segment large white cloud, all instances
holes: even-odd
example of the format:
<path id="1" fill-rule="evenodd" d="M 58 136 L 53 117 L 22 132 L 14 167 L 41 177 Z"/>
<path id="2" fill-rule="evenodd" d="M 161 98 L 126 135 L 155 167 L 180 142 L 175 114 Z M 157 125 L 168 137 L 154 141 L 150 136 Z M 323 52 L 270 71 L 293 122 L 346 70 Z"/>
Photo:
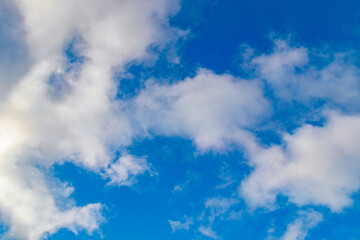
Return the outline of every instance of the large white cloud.
<path id="1" fill-rule="evenodd" d="M 147 48 L 153 44 L 161 45 L 176 38 L 176 31 L 168 27 L 167 17 L 178 9 L 177 1 L 150 1 L 95 1 L 13 0 L 21 20 L 18 29 L 25 34 L 19 40 L 29 53 L 29 69 L 23 76 L 19 76 L 15 83 L 2 100 L 0 106 L 0 204 L 1 220 L 10 227 L 6 237 L 35 240 L 55 232 L 60 228 L 67 228 L 75 232 L 84 229 L 90 233 L 97 229 L 102 220 L 100 204 L 90 204 L 79 208 L 69 197 L 73 189 L 45 175 L 41 169 L 63 161 L 70 161 L 94 171 L 107 178 L 114 184 L 127 185 L 132 184 L 134 175 L 141 174 L 149 170 L 145 160 L 128 155 L 122 156 L 114 161 L 114 151 L 130 143 L 133 133 L 127 115 L 122 110 L 123 102 L 115 101 L 116 87 L 113 78 L 114 67 L 119 70 L 130 60 L 142 60 L 148 56 Z M 83 63 L 69 66 L 63 50 L 70 41 L 78 53 L 86 59 Z M 10 74 L 3 74 L 0 79 L 2 83 L 8 83 Z M 7 84 L 0 84 L 2 92 Z"/>
<path id="2" fill-rule="evenodd" d="M 96 62 L 105 64 L 112 63 L 106 67 L 116 64 L 120 64 L 127 60 L 132 60 L 140 57 L 146 54 L 146 49 L 151 43 L 163 41 L 163 37 L 162 32 L 167 24 L 167 19 L 168 15 L 175 12 L 178 8 L 178 1 L 155 0 L 150 2 L 141 0 L 123 0 L 119 1 L 115 0 L 104 1 L 92 0 L 81 0 L 73 1 L 69 0 L 61 1 L 48 0 L 44 1 L 40 0 L 13 0 L 20 10 L 24 18 L 24 25 L 27 33 L 26 38 L 29 47 L 36 58 L 46 58 L 58 56 L 65 42 L 69 41 L 75 36 L 81 36 L 86 42 L 88 47 L 84 50 L 84 54 Z M 172 36 L 167 32 L 167 37 Z"/>
<path id="3" fill-rule="evenodd" d="M 252 136 L 246 129 L 256 126 L 256 123 L 269 112 L 269 105 L 267 101 L 263 96 L 261 84 L 257 81 L 251 81 L 240 79 L 228 74 L 218 75 L 208 70 L 200 69 L 194 78 L 188 78 L 178 83 L 171 85 L 161 85 L 150 83 L 147 86 L 137 97 L 135 101 L 135 108 L 137 112 L 137 119 L 141 123 L 143 128 L 151 133 L 169 136 L 182 136 L 192 139 L 200 150 L 204 150 L 215 149 L 220 150 L 226 148 L 233 143 L 245 145 L 252 141 Z"/>
<path id="4" fill-rule="evenodd" d="M 0 176 L 0 182 L 12 182 L 1 186 L 0 193 L 15 192 L 5 198 L 0 198 L 0 212 L 4 213 L 2 220 L 9 225 L 11 238 L 36 239 L 65 227 L 75 232 L 81 229 L 96 230 L 102 218 L 100 213 L 101 205 L 97 204 L 77 207 L 73 201 L 67 202 L 72 188 L 65 187 L 67 195 L 62 197 L 63 188 L 59 182 L 53 183 L 58 187 L 51 187 L 51 183 L 35 165 L 48 167 L 60 162 L 69 161 L 100 174 L 114 184 L 129 185 L 134 182 L 134 176 L 150 170 L 144 159 L 128 155 L 121 156 L 114 161 L 114 150 L 130 145 L 133 137 L 146 132 L 163 135 L 179 135 L 193 139 L 200 149 L 223 149 L 229 143 L 243 144 L 252 135 L 243 129 L 252 127 L 267 111 L 268 104 L 262 95 L 262 88 L 260 82 L 238 79 L 230 75 L 217 75 L 207 70 L 199 70 L 197 76 L 171 86 L 151 83 L 133 100 L 126 102 L 116 99 L 117 84 L 112 79 L 114 69 L 119 70 L 130 60 L 142 60 L 148 57 L 147 48 L 153 44 L 165 44 L 176 39 L 177 32 L 168 26 L 167 17 L 178 8 L 176 1 L 83 1 L 39 1 L 13 0 L 23 19 L 24 43 L 28 48 L 31 61 L 30 69 L 18 82 L 0 106 L 0 116 L 1 126 L 0 139 L 3 167 L 9 174 Z M 70 41 L 78 55 L 85 57 L 83 63 L 69 65 L 63 52 Z M 21 179 L 13 176 L 29 170 L 33 175 L 32 184 L 22 184 L 29 181 L 29 174 L 23 174 Z M 40 208 L 35 204 L 40 197 L 42 202 L 49 202 L 48 208 Z M 20 192 L 25 200 L 14 204 Z M 18 215 L 21 209 L 27 209 L 24 214 Z M 136 108 L 130 110 L 126 103 Z M 166 32 L 166 42 L 163 37 Z"/>
<path id="5" fill-rule="evenodd" d="M 300 206 L 308 204 L 324 205 L 337 212 L 352 204 L 351 195 L 360 189 L 360 151 L 359 147 L 360 121 L 360 116 L 356 115 L 352 116 L 342 115 L 335 113 L 330 113 L 328 123 L 322 127 L 307 125 L 300 127 L 293 135 L 287 134 L 284 135 L 284 144 L 280 146 L 274 146 L 267 148 L 260 148 L 250 153 L 250 163 L 254 169 L 250 174 L 243 182 L 241 188 L 241 194 L 247 201 L 250 206 L 256 207 L 260 206 L 273 207 L 276 201 L 277 195 L 281 194 L 287 196 L 290 201 Z"/>

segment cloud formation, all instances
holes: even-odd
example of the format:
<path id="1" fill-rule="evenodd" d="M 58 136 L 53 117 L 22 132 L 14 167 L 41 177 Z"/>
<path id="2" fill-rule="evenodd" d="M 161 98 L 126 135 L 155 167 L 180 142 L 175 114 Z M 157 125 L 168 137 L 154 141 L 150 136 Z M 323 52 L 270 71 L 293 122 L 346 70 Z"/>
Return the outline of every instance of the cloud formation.
<path id="1" fill-rule="evenodd" d="M 89 204 L 80 208 L 69 198 L 73 189 L 55 179 L 51 179 L 45 174 L 46 170 L 54 164 L 69 161 L 110 178 L 110 182 L 122 185 L 132 184 L 134 175 L 143 173 L 149 169 L 144 159 L 126 155 L 114 160 L 116 150 L 129 144 L 133 135 L 128 118 L 122 109 L 122 103 L 115 100 L 117 84 L 113 80 L 114 69 L 120 71 L 127 62 L 136 60 L 141 61 L 150 56 L 147 50 L 152 44 L 163 45 L 176 39 L 177 31 L 168 27 L 167 18 L 178 9 L 178 2 L 158 0 L 150 2 L 140 0 L 130 1 L 95 1 L 15 0 L 9 3 L 10 15 L 19 16 L 13 28 L 23 34 L 16 38 L 18 42 L 8 41 L 26 48 L 29 67 L 16 80 L 10 89 L 8 85 L 13 77 L 12 72 L 1 72 L 1 91 L 7 88 L 7 95 L 2 97 L 0 108 L 0 165 L 2 173 L 0 177 L 0 204 L 1 220 L 10 227 L 5 237 L 13 239 L 39 239 L 55 232 L 61 228 L 67 228 L 75 233 L 85 229 L 89 234 L 98 228 L 103 218 L 101 214 L 101 204 Z M 84 60 L 73 63 L 64 52 L 70 44 L 76 54 Z"/>
<path id="2" fill-rule="evenodd" d="M 248 51 L 245 67 L 254 70 L 255 77 L 259 77 L 269 84 L 278 100 L 298 103 L 312 106 L 320 101 L 324 103 L 318 111 L 310 113 L 310 117 L 320 114 L 324 118 L 325 126 L 316 126 L 305 124 L 299 127 L 292 134 L 281 132 L 282 144 L 268 147 L 259 145 L 247 149 L 249 164 L 253 170 L 240 186 L 240 193 L 251 207 L 263 207 L 274 208 L 276 204 L 276 198 L 280 195 L 287 196 L 291 202 L 301 206 L 311 204 L 328 206 L 332 211 L 339 212 L 352 204 L 351 195 L 359 190 L 359 176 L 358 172 L 359 152 L 356 146 L 360 143 L 356 137 L 359 133 L 359 110 L 357 104 L 359 102 L 360 94 L 359 68 L 353 62 L 349 53 L 330 53 L 326 55 L 319 55 L 320 51 L 312 50 L 300 46 L 292 47 L 289 42 L 281 39 L 275 39 L 272 53 L 258 55 L 254 55 L 252 51 Z"/>
<path id="3" fill-rule="evenodd" d="M 356 104 L 360 99 L 360 84 L 359 80 L 360 74 L 360 70 L 352 60 L 351 53 L 347 52 L 330 53 L 326 52 L 321 54 L 321 51 L 313 50 L 300 46 L 292 47 L 288 41 L 281 39 L 275 39 L 273 51 L 269 54 L 253 55 L 248 56 L 246 67 L 254 69 L 256 75 L 270 84 L 274 90 L 274 93 L 281 98 L 288 101 L 294 100 L 306 103 L 319 99 L 327 101 L 331 104 L 340 105 L 344 107 L 357 108 Z"/>
<path id="4" fill-rule="evenodd" d="M 191 225 L 193 224 L 193 219 L 191 218 L 189 218 L 185 216 L 185 220 L 184 222 L 168 220 L 169 223 L 173 233 L 177 231 L 182 229 L 185 230 L 189 230 Z"/>
<path id="5" fill-rule="evenodd" d="M 318 212 L 311 210 L 307 210 L 309 211 L 299 211 L 298 215 L 299 215 L 294 221 L 287 226 L 287 229 L 283 236 L 279 239 L 282 240 L 304 240 L 307 236 L 309 230 L 314 227 L 320 222 L 321 222 L 323 218 L 321 214 Z"/>
<path id="6" fill-rule="evenodd" d="M 115 153 L 130 146 L 134 138 L 152 136 L 179 136 L 193 140 L 199 151 L 225 151 L 235 146 L 243 149 L 253 170 L 241 184 L 240 193 L 251 207 L 275 207 L 277 195 L 287 196 L 290 202 L 303 206 L 308 204 L 325 205 L 333 211 L 339 212 L 352 204 L 351 195 L 360 189 L 359 141 L 360 121 L 357 104 L 360 99 L 359 69 L 349 59 L 346 53 L 335 54 L 332 58 L 322 58 L 326 63 L 319 67 L 312 64 L 314 54 L 306 47 L 292 47 L 287 41 L 275 39 L 273 53 L 248 56 L 247 67 L 255 73 L 252 79 L 244 79 L 228 74 L 218 74 L 206 69 L 199 69 L 196 75 L 173 84 L 160 84 L 150 79 L 136 97 L 129 100 L 117 99 L 118 84 L 114 79 L 114 72 L 122 72 L 130 61 L 141 62 L 152 57 L 149 50 L 155 46 L 163 48 L 175 41 L 180 33 L 169 26 L 168 18 L 179 9 L 179 1 L 111 0 L 107 1 L 89 0 L 12 0 L 1 4 L 7 8 L 6 17 L 0 16 L 0 22 L 8 21 L 8 25 L 0 24 L 0 30 L 4 29 L 5 41 L 16 56 L 8 62 L 10 52 L 0 53 L 0 64 L 6 66 L 0 70 L 0 204 L 1 220 L 10 227 L 5 238 L 37 240 L 64 228 L 76 232 L 84 230 L 90 234 L 98 229 L 103 219 L 100 202 L 78 207 L 70 195 L 74 190 L 70 185 L 49 177 L 45 172 L 54 165 L 67 161 L 99 174 L 113 184 L 129 186 L 136 181 L 135 177 L 151 170 L 146 159 L 125 153 L 118 157 Z M 334 106 L 351 111 L 346 113 L 329 112 L 325 126 L 303 125 L 292 134 L 282 133 L 283 144 L 263 147 L 255 137 L 256 127 L 272 112 L 271 101 L 264 96 L 265 83 L 273 90 L 277 101 L 297 101 L 307 105 L 316 100 L 326 101 L 328 109 Z M 210 228 L 215 218 L 224 215 L 238 201 L 234 199 L 214 198 L 207 201 L 204 206 L 209 210 L 208 228 L 201 225 L 198 229 L 203 235 L 217 239 L 217 234 Z M 300 219 L 289 225 L 283 239 L 303 239 L 308 229 L 321 220 L 315 212 L 300 213 Z M 193 220 L 186 218 L 184 223 L 169 220 L 172 230 L 188 229 Z"/>
<path id="7" fill-rule="evenodd" d="M 332 211 L 339 212 L 346 207 L 351 206 L 352 202 L 351 195 L 360 189 L 360 158 L 359 142 L 360 126 L 360 117 L 357 115 L 349 116 L 331 112 L 328 117 L 328 121 L 324 127 L 305 125 L 296 130 L 294 134 L 284 134 L 284 144 L 280 146 L 272 146 L 268 148 L 260 148 L 250 154 L 250 164 L 255 168 L 246 179 L 242 182 L 241 189 L 241 194 L 247 201 L 249 205 L 254 207 L 261 206 L 271 207 L 275 204 L 277 195 L 281 194 L 287 196 L 290 201 L 300 206 L 309 204 L 322 205 L 329 207 Z"/>
<path id="8" fill-rule="evenodd" d="M 200 69 L 194 78 L 188 78 L 178 83 L 171 85 L 161 85 L 154 83 L 149 83 L 145 89 L 136 97 L 135 104 L 136 114 L 138 120 L 146 131 L 156 135 L 175 136 L 180 136 L 192 139 L 200 150 L 208 150 L 212 149 L 219 150 L 223 149 L 234 143 L 242 145 L 247 144 L 251 134 L 245 129 L 253 127 L 269 112 L 269 105 L 267 100 L 263 96 L 262 87 L 259 82 L 240 79 L 228 74 L 218 75 L 208 70 Z"/>

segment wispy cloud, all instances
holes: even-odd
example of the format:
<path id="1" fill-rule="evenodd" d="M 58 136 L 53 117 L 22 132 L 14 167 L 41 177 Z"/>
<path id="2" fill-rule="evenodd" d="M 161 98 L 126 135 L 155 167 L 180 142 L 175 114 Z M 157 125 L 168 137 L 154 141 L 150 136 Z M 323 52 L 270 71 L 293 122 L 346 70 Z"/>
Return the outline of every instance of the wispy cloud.
<path id="1" fill-rule="evenodd" d="M 193 224 L 193 219 L 186 216 L 184 218 L 184 222 L 168 220 L 169 223 L 173 233 L 179 230 L 189 230 L 191 225 Z"/>
<path id="2" fill-rule="evenodd" d="M 299 216 L 291 223 L 287 226 L 287 229 L 283 236 L 279 239 L 282 240 L 303 240 L 307 237 L 308 233 L 309 230 L 314 227 L 320 222 L 322 221 L 323 217 L 320 213 L 312 210 L 307 210 L 309 211 L 299 211 Z"/>
<path id="3" fill-rule="evenodd" d="M 360 100 L 360 84 L 358 80 L 360 76 L 360 70 L 352 59 L 351 52 L 328 52 L 322 55 L 318 53 L 322 49 L 309 49 L 299 46 L 293 48 L 288 40 L 276 39 L 274 42 L 273 52 L 269 54 L 253 55 L 247 59 L 248 63 L 247 68 L 255 70 L 255 75 L 267 81 L 272 87 L 276 95 L 285 100 L 289 101 L 294 100 L 306 103 L 321 99 L 333 104 L 338 104 L 344 107 L 356 107 L 354 104 Z M 314 60 L 322 64 L 313 64 Z"/>
<path id="4" fill-rule="evenodd" d="M 215 231 L 214 231 L 209 227 L 200 226 L 199 229 L 198 229 L 200 233 L 207 237 L 215 239 L 219 239 L 219 238 L 216 233 Z"/>

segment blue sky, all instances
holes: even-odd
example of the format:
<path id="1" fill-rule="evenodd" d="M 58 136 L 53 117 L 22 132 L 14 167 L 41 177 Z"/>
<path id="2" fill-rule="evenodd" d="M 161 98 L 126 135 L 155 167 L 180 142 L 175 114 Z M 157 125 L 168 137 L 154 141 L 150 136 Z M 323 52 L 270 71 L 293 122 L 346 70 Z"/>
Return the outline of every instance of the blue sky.
<path id="1" fill-rule="evenodd" d="M 357 219 L 360 212 L 360 152 L 358 146 L 360 142 L 360 88 L 359 43 L 360 1 L 275 1 L 155 0 L 63 1 L 5 0 L 0 5 L 0 204 L 1 239 L 27 240 L 50 239 L 123 239 L 127 240 L 214 239 L 230 240 L 235 239 L 297 240 L 310 239 L 359 239 L 360 235 Z"/>

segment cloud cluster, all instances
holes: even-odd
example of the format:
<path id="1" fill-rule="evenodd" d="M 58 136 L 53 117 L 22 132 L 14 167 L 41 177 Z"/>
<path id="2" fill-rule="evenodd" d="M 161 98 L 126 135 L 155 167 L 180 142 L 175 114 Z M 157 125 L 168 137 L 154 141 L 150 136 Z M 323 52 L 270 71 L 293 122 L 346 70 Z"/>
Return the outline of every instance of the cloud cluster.
<path id="1" fill-rule="evenodd" d="M 351 205 L 351 194 L 357 191 L 360 186 L 358 170 L 359 154 L 358 148 L 359 122 L 355 104 L 360 96 L 359 69 L 341 54 L 334 54 L 334 58 L 326 58 L 326 64 L 320 67 L 311 64 L 310 50 L 303 47 L 291 47 L 287 41 L 275 39 L 275 46 L 272 53 L 252 57 L 249 65 L 255 69 L 255 79 L 247 80 L 239 79 L 227 74 L 217 75 L 208 70 L 200 69 L 195 77 L 170 85 L 160 85 L 149 82 L 147 86 L 137 97 L 135 101 L 138 119 L 144 129 L 153 134 L 169 136 L 176 135 L 192 139 L 200 150 L 222 150 L 233 144 L 237 144 L 244 148 L 249 159 L 249 163 L 254 169 L 243 182 L 240 189 L 241 194 L 252 207 L 264 206 L 273 208 L 278 194 L 288 196 L 290 201 L 300 206 L 308 204 L 325 205 L 335 212 Z M 255 128 L 258 122 L 271 112 L 269 101 L 263 97 L 263 89 L 256 78 L 261 78 L 271 86 L 280 100 L 297 101 L 303 104 L 311 104 L 311 100 L 322 100 L 328 103 L 330 102 L 342 107 L 354 106 L 345 113 L 323 111 L 322 115 L 328 120 L 324 126 L 303 125 L 292 134 L 282 133 L 283 144 L 266 147 L 260 145 L 248 129 Z M 326 110 L 333 105 L 328 105 Z"/>
<path id="2" fill-rule="evenodd" d="M 8 65 L 18 62 L 17 69 L 22 69 L 21 64 L 28 64 L 28 68 L 18 75 L 15 82 L 13 72 L 1 72 L 1 92 L 7 90 L 7 94 L 1 97 L 0 112 L 0 204 L 1 220 L 10 227 L 5 237 L 34 240 L 55 232 L 60 228 L 67 228 L 74 232 L 84 229 L 90 233 L 97 230 L 102 219 L 101 212 L 101 204 L 90 204 L 79 208 L 69 197 L 74 189 L 54 179 L 50 179 L 45 173 L 47 168 L 54 164 L 69 161 L 110 178 L 110 182 L 122 185 L 129 185 L 134 181 L 133 176 L 149 171 L 145 159 L 124 155 L 114 161 L 116 150 L 129 144 L 133 135 L 128 118 L 122 109 L 123 103 L 115 100 L 117 84 L 113 80 L 114 69 L 120 71 L 127 62 L 136 60 L 141 61 L 149 56 L 147 49 L 152 45 L 162 45 L 176 39 L 177 32 L 168 26 L 168 17 L 178 9 L 177 1 L 112 0 L 108 1 L 86 0 L 69 1 L 41 0 L 16 0 L 6 2 L 10 16 L 20 16 L 13 21 L 12 32 L 18 31 L 19 35 L 14 38 L 18 41 L 8 40 L 14 50 L 19 45 L 25 49 L 26 62 L 21 62 L 22 54 Z M 83 60 L 74 64 L 64 52 L 70 45 Z"/>
<path id="3" fill-rule="evenodd" d="M 248 56 L 246 68 L 253 68 L 255 75 L 268 83 L 280 101 L 293 101 L 310 106 L 320 101 L 325 102 L 320 111 L 325 120 L 324 126 L 315 126 L 307 124 L 301 126 L 291 134 L 282 132 L 282 144 L 268 147 L 259 145 L 247 151 L 250 165 L 253 170 L 240 186 L 240 193 L 251 207 L 264 207 L 275 208 L 277 195 L 282 195 L 288 197 L 289 201 L 301 206 L 309 204 L 322 205 L 329 207 L 333 211 L 338 212 L 352 204 L 351 195 L 359 190 L 360 186 L 359 163 L 359 151 L 357 147 L 360 143 L 357 137 L 360 133 L 359 126 L 358 104 L 360 96 L 360 69 L 353 63 L 349 54 L 332 52 L 327 55 L 317 55 L 315 51 L 302 47 L 291 47 L 288 41 L 275 39 L 273 53 Z"/>
<path id="4" fill-rule="evenodd" d="M 137 98 L 137 109 L 143 114 L 150 116 L 147 121 L 142 121 L 144 128 L 153 133 L 167 136 L 172 135 L 182 136 L 192 139 L 199 150 L 222 150 L 235 143 L 244 148 L 252 170 L 240 186 L 240 194 L 251 208 L 262 207 L 275 208 L 278 195 L 287 196 L 289 201 L 299 206 L 312 205 L 326 206 L 336 213 L 353 204 L 351 195 L 360 189 L 359 161 L 360 153 L 358 147 L 359 143 L 360 126 L 357 103 L 360 97 L 359 69 L 350 59 L 348 54 L 338 52 L 330 56 L 316 56 L 324 63 L 320 66 L 313 63 L 315 53 L 304 47 L 291 47 L 287 41 L 275 39 L 275 46 L 272 53 L 266 55 L 252 56 L 247 66 L 254 70 L 254 78 L 249 80 L 240 80 L 228 75 L 215 75 L 208 71 L 200 70 L 195 77 L 173 85 L 158 85 L 150 84 Z M 263 90 L 257 79 L 263 79 L 274 92 L 276 100 L 294 102 L 311 106 L 321 100 L 325 103 L 320 112 L 326 123 L 322 126 L 304 125 L 295 130 L 292 134 L 282 132 L 282 144 L 264 147 L 254 137 L 249 129 L 256 129 L 256 123 L 270 112 L 269 102 L 263 96 Z M 301 218 L 289 226 L 289 230 L 281 239 L 304 239 L 308 229 L 316 225 L 322 219 L 318 213 L 303 213 Z M 211 227 L 201 226 L 199 230 L 205 235 L 216 239 L 218 237 Z M 221 204 L 218 208 L 213 208 L 213 219 L 217 211 L 221 211 Z M 220 85 L 214 85 L 218 80 Z M 328 111 L 333 108 L 337 111 Z"/>
<path id="5" fill-rule="evenodd" d="M 122 100 L 115 98 L 118 86 L 113 77 L 115 71 L 123 71 L 125 64 L 131 61 L 141 61 L 151 57 L 148 49 L 155 45 L 163 47 L 177 39 L 179 32 L 169 26 L 168 17 L 178 10 L 179 1 L 171 0 L 110 0 L 106 1 L 92 0 L 12 0 L 1 4 L 10 10 L 10 21 L 15 27 L 0 25 L 4 31 L 11 49 L 25 49 L 17 54 L 12 61 L 7 62 L 8 53 L 0 55 L 0 62 L 9 67 L 0 71 L 0 202 L 1 220 L 10 227 L 6 237 L 32 240 L 39 239 L 64 227 L 76 232 L 84 229 L 90 233 L 97 229 L 103 218 L 101 214 L 101 204 L 90 204 L 80 207 L 70 200 L 73 188 L 55 179 L 50 179 L 43 172 L 54 164 L 69 161 L 108 178 L 111 184 L 130 185 L 135 181 L 135 177 L 150 170 L 145 158 L 124 154 L 117 158 L 115 153 L 130 145 L 135 136 L 178 136 L 192 139 L 199 151 L 223 151 L 234 146 L 241 147 L 246 153 L 253 170 L 241 185 L 240 192 L 250 206 L 274 207 L 278 194 L 286 195 L 292 203 L 302 206 L 308 204 L 327 205 L 332 211 L 340 211 L 351 204 L 351 195 L 360 188 L 359 142 L 360 128 L 360 118 L 357 114 L 360 95 L 359 69 L 348 59 L 346 54 L 336 54 L 321 67 L 313 65 L 313 56 L 306 47 L 292 47 L 285 40 L 275 40 L 275 46 L 272 53 L 248 57 L 247 67 L 254 72 L 254 79 L 243 79 L 227 74 L 216 74 L 210 70 L 200 69 L 195 76 L 173 84 L 161 84 L 150 80 L 134 99 Z M 297 101 L 307 105 L 316 99 L 350 110 L 345 114 L 329 112 L 325 126 L 304 125 L 292 134 L 283 133 L 283 144 L 267 147 L 258 144 L 253 133 L 258 125 L 271 113 L 271 100 L 264 98 L 264 82 L 274 91 L 276 100 L 285 101 Z M 209 199 L 205 205 L 211 211 L 210 222 L 227 211 L 235 203 L 233 199 Z M 310 212 L 304 219 L 289 226 L 289 236 L 298 229 L 313 223 L 307 216 L 314 216 Z M 191 223 L 187 219 L 185 223 L 170 221 L 173 231 L 181 228 L 188 229 Z M 200 226 L 199 231 L 212 238 L 219 238 L 209 227 Z M 13 68 L 14 63 L 19 63 L 19 74 Z M 70 47 L 74 53 L 64 53 Z M 75 60 L 71 58 L 71 54 L 76 55 Z"/>
<path id="6" fill-rule="evenodd" d="M 288 196 L 290 201 L 298 205 L 314 204 L 327 206 L 334 211 L 340 211 L 345 207 L 350 206 L 352 202 L 350 195 L 360 189 L 360 149 L 359 151 L 360 118 L 358 115 L 351 116 L 341 115 L 337 113 L 330 113 L 328 121 L 326 125 L 322 127 L 318 127 L 309 125 L 305 125 L 300 128 L 293 134 L 285 134 L 284 139 L 284 144 L 281 146 L 273 146 L 269 148 L 263 148 L 251 153 L 251 163 L 255 170 L 243 182 L 241 188 L 241 192 L 244 197 L 251 206 L 272 206 L 276 201 L 276 196 L 280 194 Z"/>

